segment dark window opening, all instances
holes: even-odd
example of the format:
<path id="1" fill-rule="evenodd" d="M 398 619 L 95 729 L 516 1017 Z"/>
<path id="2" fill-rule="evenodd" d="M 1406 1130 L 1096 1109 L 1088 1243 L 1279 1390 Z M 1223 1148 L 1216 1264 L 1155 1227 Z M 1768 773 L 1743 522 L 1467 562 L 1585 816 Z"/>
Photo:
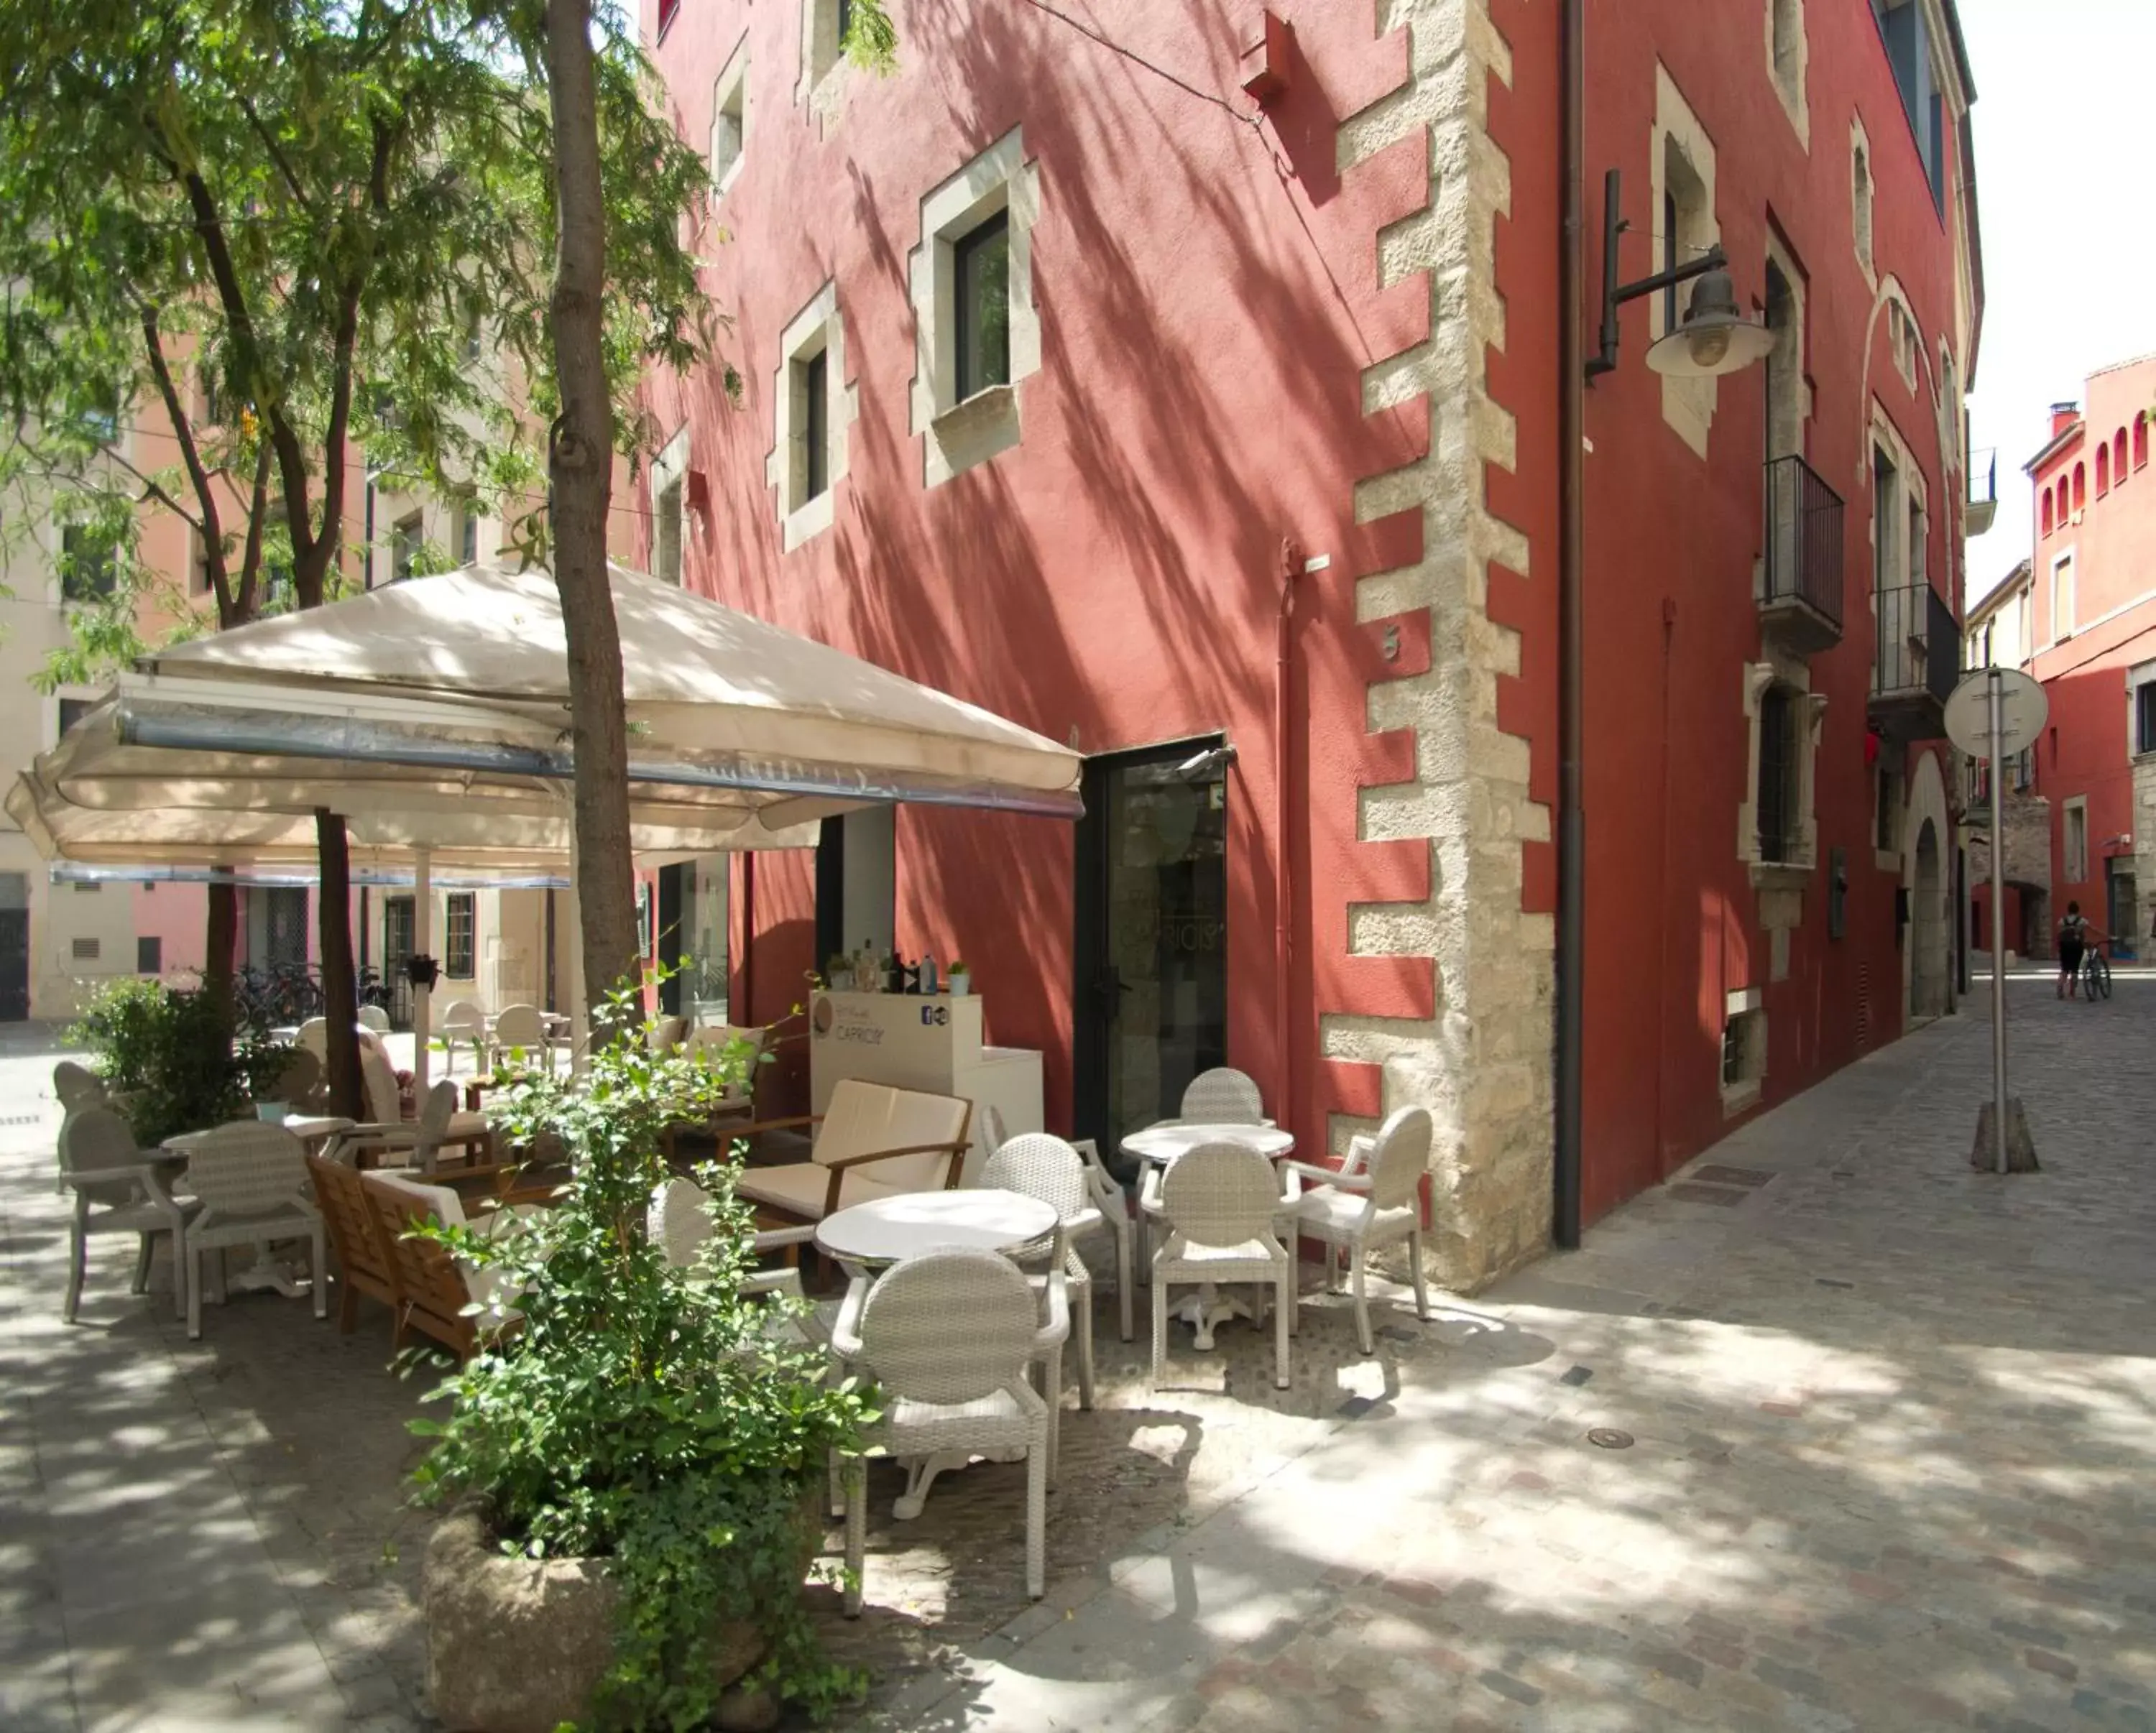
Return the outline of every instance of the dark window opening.
<path id="1" fill-rule="evenodd" d="M 956 391 L 960 402 L 984 389 L 1009 382 L 1009 226 L 1007 212 L 998 212 L 953 244 L 956 319 Z"/>
<path id="2" fill-rule="evenodd" d="M 158 975 L 162 973 L 162 937 L 157 936 L 138 936 L 137 942 L 136 972 L 144 975 Z"/>
<path id="3" fill-rule="evenodd" d="M 2136 752 L 2140 753 L 2156 751 L 2156 681 L 2150 681 L 2136 688 Z"/>
<path id="4" fill-rule="evenodd" d="M 1797 754 L 1797 695 L 1789 688 L 1774 685 L 1761 696 L 1758 813 L 1759 859 L 1765 862 L 1786 863 L 1797 859 L 1799 852 L 1799 767 Z"/>
<path id="5" fill-rule="evenodd" d="M 822 351 L 798 363 L 802 435 L 804 449 L 803 503 L 819 498 L 829 490 L 828 351 Z"/>
<path id="6" fill-rule="evenodd" d="M 451 893 L 446 899 L 446 927 L 443 972 L 448 978 L 470 981 L 475 974 L 475 893 Z"/>
<path id="7" fill-rule="evenodd" d="M 58 700 L 59 733 L 64 736 L 86 715 L 94 706 L 95 701 L 92 700 L 63 697 Z"/>
<path id="8" fill-rule="evenodd" d="M 60 568 L 63 599 L 69 602 L 88 604 L 112 599 L 116 587 L 117 563 L 115 543 L 85 526 L 69 526 L 63 528 Z"/>

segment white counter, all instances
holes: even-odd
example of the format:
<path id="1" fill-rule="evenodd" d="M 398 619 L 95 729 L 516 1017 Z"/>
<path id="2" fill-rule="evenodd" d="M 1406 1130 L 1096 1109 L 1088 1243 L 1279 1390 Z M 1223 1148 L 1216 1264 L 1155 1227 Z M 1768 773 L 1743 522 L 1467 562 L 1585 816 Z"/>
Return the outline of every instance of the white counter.
<path id="1" fill-rule="evenodd" d="M 978 996 L 922 996 L 824 992 L 814 995 L 809 1006 L 811 1113 L 823 1114 L 838 1081 L 847 1078 L 962 1097 L 973 1102 L 975 1140 L 965 1165 L 965 1182 L 973 1182 L 983 1156 L 979 1121 L 986 1107 L 996 1107 L 1010 1134 L 1045 1130 L 1041 1054 L 1035 1051 L 987 1045 L 983 1042 L 983 1001 Z"/>

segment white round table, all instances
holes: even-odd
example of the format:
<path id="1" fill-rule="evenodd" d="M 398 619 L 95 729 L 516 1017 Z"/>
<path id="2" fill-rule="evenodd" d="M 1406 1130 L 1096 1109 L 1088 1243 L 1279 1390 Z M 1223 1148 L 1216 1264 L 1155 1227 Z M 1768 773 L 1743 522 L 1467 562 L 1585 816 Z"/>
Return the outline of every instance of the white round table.
<path id="1" fill-rule="evenodd" d="M 1296 1141 L 1291 1132 L 1273 1124 L 1176 1122 L 1157 1125 L 1125 1136 L 1120 1146 L 1124 1154 L 1164 1168 L 1195 1148 L 1209 1144 L 1231 1143 L 1252 1148 L 1272 1161 L 1292 1153 Z M 1178 1315 L 1194 1327 L 1194 1346 L 1201 1352 L 1213 1349 L 1214 1325 L 1232 1315 L 1249 1315 L 1249 1308 L 1238 1300 L 1221 1298 L 1214 1284 L 1202 1284 L 1195 1296 L 1178 1303 Z M 1150 1223 L 1145 1209 L 1137 1212 L 1137 1265 L 1150 1276 Z"/>
<path id="2" fill-rule="evenodd" d="M 1124 1153 L 1160 1165 L 1168 1165 L 1194 1148 L 1209 1143 L 1236 1143 L 1254 1148 L 1271 1161 L 1291 1153 L 1295 1146 L 1294 1135 L 1280 1126 L 1266 1124 L 1229 1123 L 1188 1123 L 1178 1121 L 1159 1125 L 1128 1134 L 1119 1146 Z"/>
<path id="3" fill-rule="evenodd" d="M 834 1213 L 817 1225 L 815 1243 L 860 1279 L 867 1279 L 863 1266 L 888 1265 L 932 1251 L 952 1249 L 1009 1250 L 1045 1238 L 1055 1230 L 1057 1211 L 1046 1202 L 1002 1188 L 978 1188 L 902 1194 L 870 1200 Z M 973 1459 L 973 1452 L 945 1452 L 906 1459 L 907 1489 L 893 1504 L 895 1519 L 910 1521 L 919 1515 L 937 1476 L 966 1467 Z M 993 1459 L 1015 1459 L 1000 1452 Z"/>
<path id="4" fill-rule="evenodd" d="M 908 1193 L 877 1198 L 839 1210 L 819 1223 L 814 1238 L 819 1248 L 845 1264 L 891 1264 L 936 1249 L 1006 1250 L 1045 1237 L 1055 1230 L 1058 1218 L 1052 1204 L 1008 1190 L 983 1188 Z"/>

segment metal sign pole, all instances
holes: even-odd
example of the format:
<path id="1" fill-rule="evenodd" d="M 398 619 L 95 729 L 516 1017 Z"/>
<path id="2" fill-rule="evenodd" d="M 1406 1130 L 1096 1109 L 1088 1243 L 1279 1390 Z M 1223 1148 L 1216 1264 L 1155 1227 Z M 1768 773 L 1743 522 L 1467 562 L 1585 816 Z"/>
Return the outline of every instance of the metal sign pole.
<path id="1" fill-rule="evenodd" d="M 1993 1056 L 1994 1059 L 1994 1118 L 1995 1172 L 2004 1176 L 2008 1171 L 2008 1072 L 2004 974 L 2005 949 L 2002 787 L 2004 763 L 2000 746 L 2003 736 L 2002 679 L 1999 669 L 1990 669 L 1988 683 L 1989 787 Z"/>

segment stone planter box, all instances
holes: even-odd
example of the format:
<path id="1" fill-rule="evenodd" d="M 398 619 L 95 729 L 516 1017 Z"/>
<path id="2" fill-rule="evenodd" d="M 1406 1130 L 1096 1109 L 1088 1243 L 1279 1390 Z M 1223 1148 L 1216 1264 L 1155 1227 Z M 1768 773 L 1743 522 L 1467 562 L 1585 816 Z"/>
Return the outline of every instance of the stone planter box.
<path id="1" fill-rule="evenodd" d="M 552 1733 L 562 1723 L 588 1720 L 595 1689 L 613 1659 L 617 1592 L 602 1560 L 532 1560 L 503 1556 L 475 1505 L 465 1505 L 439 1523 L 429 1542 L 424 1570 L 423 1611 L 428 1636 L 428 1691 L 434 1713 L 452 1733 Z M 754 1624 L 724 1627 L 714 1660 L 714 1684 L 731 1686 L 762 1658 L 765 1638 Z M 744 1730 L 772 1726 L 778 1718 L 777 1705 L 761 1690 L 732 1690 L 721 1699 L 716 1725 Z"/>

